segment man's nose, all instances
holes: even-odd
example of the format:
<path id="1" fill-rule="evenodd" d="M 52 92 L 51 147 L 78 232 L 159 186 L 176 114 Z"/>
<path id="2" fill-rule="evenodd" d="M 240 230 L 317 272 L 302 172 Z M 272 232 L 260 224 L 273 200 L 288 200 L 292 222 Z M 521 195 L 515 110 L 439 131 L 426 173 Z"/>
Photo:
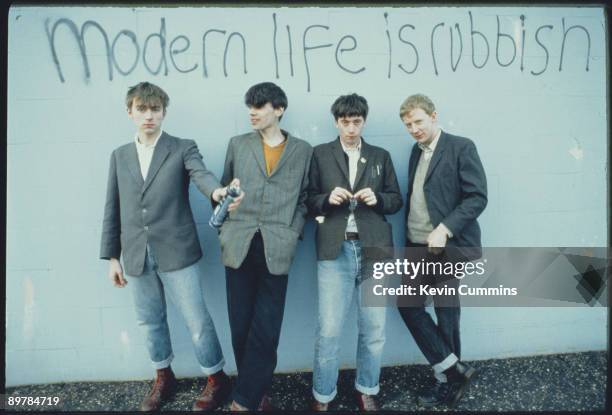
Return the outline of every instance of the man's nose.
<path id="1" fill-rule="evenodd" d="M 153 112 L 151 110 L 147 110 L 144 115 L 147 119 L 151 119 L 153 116 Z"/>

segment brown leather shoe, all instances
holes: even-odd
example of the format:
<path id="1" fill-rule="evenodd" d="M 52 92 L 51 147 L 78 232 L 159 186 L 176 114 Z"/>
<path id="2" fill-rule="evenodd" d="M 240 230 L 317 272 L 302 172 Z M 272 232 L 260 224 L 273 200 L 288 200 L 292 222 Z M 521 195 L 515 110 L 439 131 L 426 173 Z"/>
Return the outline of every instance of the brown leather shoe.
<path id="1" fill-rule="evenodd" d="M 313 399 L 313 401 L 310 408 L 313 411 L 328 411 L 329 404 L 327 403 L 322 403 L 316 399 Z"/>
<path id="2" fill-rule="evenodd" d="M 222 370 L 214 374 L 208 376 L 207 384 L 193 405 L 192 409 L 195 411 L 205 411 L 212 410 L 222 404 L 229 394 L 231 390 L 231 383 L 229 378 Z"/>
<path id="3" fill-rule="evenodd" d="M 158 410 L 162 403 L 166 401 L 173 396 L 176 390 L 177 382 L 175 377 L 170 367 L 157 370 L 157 376 L 149 395 L 142 401 L 140 409 L 142 411 L 153 411 Z"/>
<path id="4" fill-rule="evenodd" d="M 357 400 L 358 406 L 360 411 L 378 411 L 379 409 L 378 405 L 376 401 L 375 395 L 368 395 L 357 392 Z"/>

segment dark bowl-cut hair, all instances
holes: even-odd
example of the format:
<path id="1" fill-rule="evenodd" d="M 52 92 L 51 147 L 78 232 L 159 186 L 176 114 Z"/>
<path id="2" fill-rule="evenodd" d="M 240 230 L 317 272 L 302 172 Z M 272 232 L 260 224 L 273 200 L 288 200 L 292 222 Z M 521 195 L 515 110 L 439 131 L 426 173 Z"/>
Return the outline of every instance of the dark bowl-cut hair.
<path id="1" fill-rule="evenodd" d="M 282 108 L 286 110 L 288 106 L 288 100 L 284 91 L 277 85 L 271 82 L 263 82 L 251 86 L 246 93 L 244 98 L 246 106 L 260 108 L 269 102 L 274 109 Z"/>
<path id="2" fill-rule="evenodd" d="M 362 116 L 364 120 L 366 120 L 369 109 L 367 101 L 365 98 L 354 93 L 348 95 L 344 95 L 337 98 L 331 107 L 331 111 L 336 121 L 340 118 L 347 117 L 355 117 Z"/>

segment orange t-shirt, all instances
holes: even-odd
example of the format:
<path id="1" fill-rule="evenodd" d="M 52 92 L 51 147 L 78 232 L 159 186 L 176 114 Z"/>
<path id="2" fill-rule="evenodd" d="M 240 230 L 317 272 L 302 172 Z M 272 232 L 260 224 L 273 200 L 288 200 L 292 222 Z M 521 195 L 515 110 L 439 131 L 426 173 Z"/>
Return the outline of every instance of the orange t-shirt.
<path id="1" fill-rule="evenodd" d="M 287 140 L 283 141 L 282 143 L 278 145 L 273 147 L 269 146 L 262 140 L 263 147 L 267 173 L 269 176 L 276 166 L 281 156 L 286 144 Z"/>

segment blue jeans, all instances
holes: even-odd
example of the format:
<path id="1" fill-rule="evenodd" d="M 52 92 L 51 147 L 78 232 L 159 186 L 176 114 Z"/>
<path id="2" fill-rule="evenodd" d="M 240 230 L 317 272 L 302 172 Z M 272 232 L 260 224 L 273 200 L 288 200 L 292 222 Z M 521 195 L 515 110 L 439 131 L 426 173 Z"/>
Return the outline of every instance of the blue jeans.
<path id="1" fill-rule="evenodd" d="M 144 330 L 147 340 L 147 347 L 152 364 L 155 369 L 161 369 L 169 366 L 174 356 L 172 350 L 167 320 L 166 301 L 166 293 L 182 315 L 190 332 L 197 359 L 204 374 L 209 375 L 217 372 L 222 369 L 225 363 L 212 319 L 205 304 L 200 283 L 202 274 L 200 261 L 185 268 L 176 271 L 164 272 L 159 271 L 154 257 L 148 246 L 143 274 L 139 276 L 129 277 L 129 283 L 133 296 L 139 326 Z"/>
<path id="2" fill-rule="evenodd" d="M 338 356 L 339 342 L 347 312 L 350 308 L 354 292 L 357 291 L 358 337 L 355 388 L 363 394 L 374 395 L 379 392 L 379 379 L 382 353 L 385 340 L 386 307 L 363 307 L 361 299 L 361 245 L 359 240 L 343 241 L 341 252 L 336 259 L 318 261 L 318 319 L 313 376 L 313 395 L 319 402 L 327 403 L 334 399 L 337 392 L 336 388 L 339 366 Z"/>

